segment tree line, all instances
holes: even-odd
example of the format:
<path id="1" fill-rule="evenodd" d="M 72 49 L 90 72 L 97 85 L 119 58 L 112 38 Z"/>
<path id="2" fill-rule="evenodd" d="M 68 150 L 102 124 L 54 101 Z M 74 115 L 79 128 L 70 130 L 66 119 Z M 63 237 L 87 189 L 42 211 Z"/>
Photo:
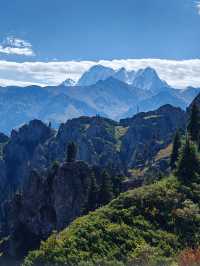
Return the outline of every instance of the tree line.
<path id="1" fill-rule="evenodd" d="M 187 188 L 189 194 L 195 194 L 191 191 L 194 191 L 194 187 L 200 184 L 200 112 L 198 106 L 194 103 L 192 106 L 191 111 L 190 118 L 187 126 L 185 135 L 182 136 L 179 131 L 177 131 L 174 138 L 170 164 L 172 170 L 175 174 L 182 185 L 182 188 Z"/>

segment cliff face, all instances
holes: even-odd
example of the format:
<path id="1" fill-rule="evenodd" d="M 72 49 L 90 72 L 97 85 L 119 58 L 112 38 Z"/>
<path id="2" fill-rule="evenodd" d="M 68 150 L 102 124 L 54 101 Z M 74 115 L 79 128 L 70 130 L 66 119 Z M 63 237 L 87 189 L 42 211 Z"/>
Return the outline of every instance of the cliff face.
<path id="1" fill-rule="evenodd" d="M 67 144 L 73 140 L 78 146 L 78 150 L 77 159 L 82 160 L 94 165 L 108 165 L 108 157 L 117 164 L 121 163 L 119 162 L 119 156 L 116 151 L 115 127 L 116 127 L 118 123 L 108 119 L 97 117 L 81 117 L 81 118 L 70 120 L 65 123 L 61 125 L 55 138 L 54 138 L 44 145 L 43 150 L 43 160 L 44 164 L 48 165 L 51 161 L 57 160 L 62 161 L 65 156 Z M 41 150 L 38 150 L 35 155 L 35 159 L 36 158 L 40 158 Z M 37 164 L 37 159 L 35 161 Z"/>
<path id="2" fill-rule="evenodd" d="M 172 140 L 175 133 L 177 129 L 184 129 L 186 125 L 186 117 L 185 112 L 178 108 L 173 107 L 169 105 L 165 105 L 157 110 L 145 113 L 141 113 L 137 115 L 130 119 L 121 120 L 121 125 L 128 126 L 127 133 L 123 136 L 122 140 L 121 151 L 121 157 L 125 162 L 128 167 L 133 167 L 144 164 L 153 160 L 158 151 L 166 147 Z"/>
<path id="3" fill-rule="evenodd" d="M 8 143 L 4 148 L 4 155 L 3 155 L 6 167 L 7 178 L 9 183 L 17 184 L 21 182 L 28 175 L 30 167 L 31 162 L 34 156 L 35 151 L 38 146 L 42 145 L 49 139 L 54 135 L 54 131 L 49 127 L 40 121 L 38 120 L 33 120 L 27 125 L 22 126 L 19 130 L 12 130 L 10 139 Z"/>
<path id="4" fill-rule="evenodd" d="M 105 166 L 109 164 L 113 164 L 116 166 L 134 167 L 145 163 L 153 158 L 159 150 L 165 148 L 172 141 L 174 134 L 177 129 L 184 129 L 186 124 L 186 117 L 185 112 L 178 108 L 167 105 L 156 110 L 146 113 L 141 113 L 130 119 L 121 120 L 120 123 L 115 122 L 111 120 L 98 117 L 90 118 L 86 117 L 70 120 L 66 123 L 61 125 L 55 138 L 53 138 L 37 150 L 36 149 L 34 164 L 38 167 L 37 161 L 42 161 L 43 166 L 48 166 L 50 162 L 57 160 L 61 161 L 64 157 L 67 143 L 73 141 L 77 143 L 79 148 L 78 153 L 78 159 L 88 162 L 89 164 Z M 143 161 L 139 160 L 143 157 Z"/>
<path id="5" fill-rule="evenodd" d="M 41 174 L 56 160 L 62 162 L 66 154 L 66 148 L 69 142 L 74 141 L 78 146 L 78 150 L 77 159 L 84 161 L 92 165 L 99 165 L 102 167 L 112 165 L 116 168 L 122 169 L 144 165 L 153 159 L 158 151 L 168 146 L 172 139 L 177 128 L 185 128 L 186 118 L 185 112 L 178 108 L 167 105 L 155 111 L 145 113 L 141 113 L 129 119 L 121 120 L 119 123 L 105 118 L 97 117 L 82 117 L 70 120 L 60 126 L 58 133 L 45 124 L 38 120 L 33 120 L 28 124 L 23 126 L 18 130 L 13 130 L 9 142 L 3 146 L 3 154 L 0 162 L 1 176 L 0 183 L 2 186 L 12 184 L 15 188 L 22 184 L 32 169 L 37 169 Z"/>
<path id="6" fill-rule="evenodd" d="M 189 110 L 194 103 L 198 106 L 200 107 L 200 94 L 198 94 L 191 104 L 190 103 Z"/>
<path id="7" fill-rule="evenodd" d="M 7 216 L 8 234 L 10 238 L 8 242 L 7 252 L 12 256 L 16 257 L 20 257 L 32 248 L 37 247 L 41 239 L 46 239 L 53 230 L 60 230 L 66 226 L 77 217 L 82 216 L 88 197 L 88 189 L 90 185 L 92 169 L 84 162 L 79 161 L 74 163 L 64 163 L 59 166 L 54 166 L 45 176 L 41 176 L 33 170 L 24 187 L 24 190 L 22 194 L 17 194 L 7 207 L 8 212 Z"/>

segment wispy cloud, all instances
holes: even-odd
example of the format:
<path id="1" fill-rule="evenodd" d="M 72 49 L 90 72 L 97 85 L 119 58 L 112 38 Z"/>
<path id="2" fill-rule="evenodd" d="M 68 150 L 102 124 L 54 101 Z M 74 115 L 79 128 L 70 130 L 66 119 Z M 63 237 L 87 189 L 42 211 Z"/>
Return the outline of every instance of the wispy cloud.
<path id="1" fill-rule="evenodd" d="M 200 16 L 200 1 L 197 1 L 196 4 L 197 11 Z"/>
<path id="2" fill-rule="evenodd" d="M 178 88 L 183 88 L 189 86 L 200 87 L 200 59 L 178 61 L 174 60 L 148 59 L 126 59 L 122 60 L 101 60 L 97 62 L 93 61 L 84 61 L 76 62 L 78 61 L 52 62 L 29 62 L 19 63 L 7 61 L 0 61 L 0 86 L 15 85 L 24 86 L 34 84 L 42 86 L 53 85 L 57 85 L 67 78 L 71 78 L 76 80 L 86 71 L 92 66 L 96 64 L 100 64 L 117 69 L 124 67 L 130 70 L 136 70 L 150 66 L 154 68 L 162 79 L 167 81 L 172 86 Z"/>
<path id="3" fill-rule="evenodd" d="M 35 54 L 32 48 L 32 45 L 28 42 L 22 39 L 17 38 L 13 37 L 8 37 L 4 39 L 3 42 L 0 43 L 0 53 L 6 54 L 9 55 L 17 55 L 30 56 L 34 56 Z"/>

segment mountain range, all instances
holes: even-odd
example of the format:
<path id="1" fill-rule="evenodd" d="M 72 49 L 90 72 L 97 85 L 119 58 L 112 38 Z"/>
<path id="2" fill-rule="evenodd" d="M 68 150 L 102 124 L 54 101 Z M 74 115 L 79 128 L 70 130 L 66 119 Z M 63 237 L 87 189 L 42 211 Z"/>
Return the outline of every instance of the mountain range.
<path id="1" fill-rule="evenodd" d="M 149 227 L 148 222 L 154 221 L 158 214 L 147 208 L 159 202 L 159 207 L 166 200 L 166 206 L 177 206 L 177 200 L 180 194 L 180 190 L 173 194 L 171 188 L 160 186 L 163 181 L 155 182 L 170 174 L 170 157 L 172 149 L 172 141 L 178 128 L 181 135 L 183 135 L 187 126 L 188 117 L 194 102 L 198 108 L 200 101 L 200 93 L 188 108 L 187 112 L 167 104 L 153 111 L 139 113 L 131 117 L 116 121 L 99 116 L 90 117 L 86 116 L 70 119 L 66 123 L 62 123 L 57 130 L 39 120 L 33 120 L 17 129 L 11 131 L 10 138 L 0 133 L 0 250 L 3 255 L 0 258 L 0 265 L 58 265 L 44 262 L 31 264 L 26 260 L 27 264 L 21 264 L 24 258 L 30 250 L 39 248 L 41 240 L 46 240 L 55 230 L 60 231 L 73 222 L 76 218 L 86 214 L 90 211 L 103 206 L 115 197 L 119 196 L 118 200 L 123 199 L 122 192 L 144 186 L 144 191 L 148 190 L 148 184 L 154 183 L 159 185 L 153 185 L 149 187 L 148 199 L 144 196 L 147 205 L 138 205 L 134 196 L 133 201 L 137 207 L 136 211 L 144 209 L 142 223 L 136 223 L 142 219 L 139 212 L 140 220 L 131 219 L 138 216 L 134 213 L 125 214 L 125 221 L 137 221 L 132 226 L 133 230 L 140 228 L 149 239 L 159 236 L 164 221 L 170 222 L 166 232 L 171 233 L 171 219 L 167 212 L 167 217 L 158 216 L 159 223 L 156 230 L 153 225 Z M 122 214 L 115 211 L 135 206 L 124 198 L 122 204 L 111 210 L 115 212 L 112 223 L 121 222 Z M 64 94 L 48 92 L 53 88 L 44 88 L 44 102 L 46 96 L 50 96 L 73 99 Z M 104 193 L 103 187 L 108 187 L 112 195 L 105 203 L 101 203 L 101 198 Z M 73 142 L 76 147 L 76 157 L 73 161 L 69 161 L 69 148 Z M 93 194 L 93 178 L 98 188 L 95 193 L 96 197 L 95 201 L 89 199 Z M 111 76 L 104 81 L 99 81 L 95 86 L 99 87 L 98 83 L 112 82 L 119 82 Z M 165 238 L 162 234 L 158 242 L 160 246 Z M 176 185 L 178 181 L 170 179 L 169 184 Z M 130 234 L 125 233 L 122 240 L 127 240 Z M 53 252 L 56 247 L 51 245 L 49 253 Z M 138 202 L 143 201 L 143 195 L 138 197 Z M 95 202 L 95 207 L 91 209 L 90 202 Z M 97 215 L 97 226 L 102 224 Z M 100 208 L 94 213 L 95 217 L 102 209 Z M 138 192 L 140 190 L 133 190 L 135 196 Z M 148 226 L 143 227 L 143 219 Z M 107 232 L 100 237 L 107 237 Z M 67 256 L 66 266 L 70 260 Z M 32 262 L 33 257 L 27 258 Z M 185 200 L 185 193 L 181 199 Z M 118 231 L 114 233 L 118 238 Z M 168 201 L 172 199 L 173 205 Z M 62 260 L 59 265 L 64 265 Z M 149 214 L 153 214 L 152 220 Z M 86 88 L 77 86 L 75 88 Z M 155 230 L 156 234 L 151 235 Z M 77 239 L 81 240 L 78 234 Z M 39 97 L 43 96 L 39 92 Z M 164 194 L 169 190 L 169 194 Z M 128 254 L 126 249 L 124 254 Z M 172 212 L 170 207 L 169 214 Z"/>
<path id="2" fill-rule="evenodd" d="M 70 79 L 66 80 L 57 86 L 49 86 L 44 88 L 39 86 L 19 87 L 14 86 L 10 87 L 0 87 L 0 131 L 9 134 L 13 128 L 16 128 L 33 119 L 39 119 L 45 122 L 50 122 L 52 126 L 57 128 L 59 124 L 65 122 L 70 119 L 82 116 L 93 116 L 97 115 L 106 117 L 112 119 L 119 120 L 128 116 L 130 117 L 139 112 L 144 112 L 156 109 L 163 105 L 168 104 L 185 109 L 200 91 L 200 88 L 195 88 L 189 87 L 181 90 L 173 88 L 160 78 L 154 69 L 149 67 L 135 71 L 129 71 L 123 68 L 117 70 L 107 67 L 99 65 L 95 65 L 82 75 L 82 77 L 76 82 Z"/>
<path id="3" fill-rule="evenodd" d="M 156 110 L 145 113 L 140 113 L 128 119 L 123 119 L 119 122 L 106 118 L 96 116 L 92 117 L 82 117 L 69 120 L 60 126 L 58 130 L 54 130 L 48 125 L 39 120 L 33 120 L 16 130 L 12 130 L 9 138 L 1 134 L 0 139 L 1 156 L 0 161 L 0 207 L 0 239 L 10 236 L 3 249 L 12 257 L 21 259 L 31 249 L 38 247 L 41 239 L 45 239 L 51 234 L 52 230 L 61 230 L 77 217 L 83 215 L 83 205 L 88 196 L 87 184 L 94 173 L 99 185 L 102 181 L 101 172 L 106 168 L 113 177 L 113 187 L 118 195 L 122 188 L 127 189 L 146 183 L 149 171 L 154 171 L 153 178 L 155 179 L 159 177 L 158 171 L 168 171 L 169 163 L 169 152 L 164 152 L 164 156 L 160 156 L 160 152 L 169 148 L 177 128 L 184 131 L 186 122 L 186 112 L 170 105 L 166 105 Z M 71 142 L 77 143 L 77 162 L 66 164 L 66 149 Z M 144 176 L 137 176 L 129 171 L 145 168 Z M 125 174 L 130 177 L 125 183 L 121 183 L 122 178 Z M 59 170 L 53 168 L 60 165 Z"/>

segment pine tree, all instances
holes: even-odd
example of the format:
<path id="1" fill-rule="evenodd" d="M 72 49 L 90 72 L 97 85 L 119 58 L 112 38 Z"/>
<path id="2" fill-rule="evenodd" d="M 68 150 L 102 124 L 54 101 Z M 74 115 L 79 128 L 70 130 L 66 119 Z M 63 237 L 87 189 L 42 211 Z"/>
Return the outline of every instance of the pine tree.
<path id="1" fill-rule="evenodd" d="M 67 151 L 67 162 L 74 162 L 76 160 L 77 152 L 77 147 L 75 143 L 73 142 L 72 142 L 68 144 Z"/>
<path id="2" fill-rule="evenodd" d="M 192 143 L 187 136 L 186 142 L 184 146 L 179 160 L 176 174 L 181 183 L 187 186 L 190 186 L 192 182 L 193 183 L 199 183 L 200 181 L 200 159 L 197 150 L 196 144 Z"/>
<path id="3" fill-rule="evenodd" d="M 176 168 L 176 164 L 178 160 L 180 148 L 181 148 L 181 140 L 180 135 L 178 130 L 175 135 L 173 143 L 173 147 L 171 156 L 170 165 L 172 170 L 174 170 Z"/>
<path id="4" fill-rule="evenodd" d="M 196 104 L 194 103 L 192 106 L 190 120 L 188 126 L 188 132 L 192 141 L 198 142 L 199 138 L 200 130 L 200 117 L 199 110 Z"/>
<path id="5" fill-rule="evenodd" d="M 110 202 L 113 198 L 113 186 L 111 178 L 107 171 L 103 171 L 102 176 L 102 182 L 99 194 L 99 202 L 101 206 L 106 204 Z"/>
<path id="6" fill-rule="evenodd" d="M 88 213 L 90 211 L 94 211 L 98 206 L 98 187 L 96 181 L 96 177 L 95 179 L 94 173 L 92 173 L 91 180 L 91 184 L 90 184 L 88 200 L 85 212 Z"/>

